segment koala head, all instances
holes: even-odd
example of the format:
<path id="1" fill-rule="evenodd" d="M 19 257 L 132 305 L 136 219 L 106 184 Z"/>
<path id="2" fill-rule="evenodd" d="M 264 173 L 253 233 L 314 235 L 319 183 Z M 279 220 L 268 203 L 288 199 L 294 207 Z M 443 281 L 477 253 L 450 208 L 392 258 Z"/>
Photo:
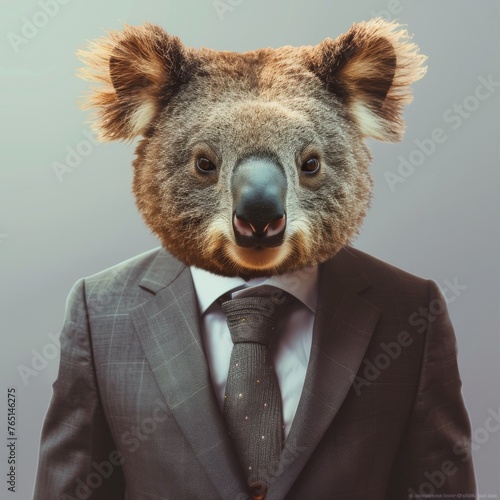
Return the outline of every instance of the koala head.
<path id="1" fill-rule="evenodd" d="M 81 70 L 81 77 L 99 83 L 90 93 L 85 106 L 95 108 L 94 127 L 101 140 L 129 140 L 142 136 L 135 153 L 133 189 L 141 215 L 168 251 L 184 262 L 221 275 L 252 277 L 284 273 L 329 259 L 356 236 L 365 215 L 371 197 L 370 154 L 364 143 L 366 136 L 389 142 L 401 139 L 403 132 L 402 107 L 411 101 L 410 84 L 424 75 L 424 58 L 399 25 L 378 19 L 353 25 L 349 31 L 334 40 L 329 38 L 314 46 L 268 48 L 242 53 L 187 48 L 178 38 L 153 25 L 124 28 L 90 44 L 80 55 L 86 67 Z"/>

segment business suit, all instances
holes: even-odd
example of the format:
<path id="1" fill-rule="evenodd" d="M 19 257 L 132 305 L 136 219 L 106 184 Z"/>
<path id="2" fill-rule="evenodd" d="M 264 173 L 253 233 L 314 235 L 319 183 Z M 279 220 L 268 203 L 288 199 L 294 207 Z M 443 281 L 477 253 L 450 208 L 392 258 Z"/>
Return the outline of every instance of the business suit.
<path id="1" fill-rule="evenodd" d="M 61 337 L 61 366 L 43 431 L 35 499 L 76 498 L 77 487 L 90 482 L 93 500 L 211 499 L 245 499 L 245 483 L 212 388 L 200 333 L 196 299 L 189 268 L 158 248 L 77 283 L 68 298 L 67 313 Z M 352 248 L 346 248 L 320 267 L 319 295 L 309 367 L 299 407 L 286 442 L 282 465 L 269 472 L 271 482 L 266 499 L 407 499 L 409 487 L 417 491 L 447 460 L 454 464 L 454 473 L 445 474 L 445 483 L 434 491 L 440 494 L 475 493 L 472 463 L 457 452 L 456 443 L 471 432 L 460 392 L 461 385 L 456 363 L 455 337 L 445 309 L 424 324 L 411 319 L 420 308 L 443 303 L 437 285 L 404 272 Z M 403 331 L 409 332 L 399 354 L 392 357 L 380 355 Z M 118 458 L 114 450 L 120 451 L 124 465 L 112 466 Z M 99 473 L 93 464 L 111 463 L 112 471 L 104 465 Z M 378 369 L 370 373 L 370 363 Z"/>

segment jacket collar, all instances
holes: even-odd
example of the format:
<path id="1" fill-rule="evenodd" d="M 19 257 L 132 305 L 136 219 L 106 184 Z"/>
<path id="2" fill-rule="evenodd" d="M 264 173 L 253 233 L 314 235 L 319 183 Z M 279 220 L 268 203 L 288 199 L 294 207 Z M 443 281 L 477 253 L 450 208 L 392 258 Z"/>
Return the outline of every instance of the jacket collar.
<path id="1" fill-rule="evenodd" d="M 202 316 L 212 304 L 221 296 L 237 288 L 248 290 L 254 287 L 266 286 L 268 285 L 282 290 L 289 293 L 303 303 L 315 314 L 317 301 L 318 266 L 312 266 L 304 269 L 279 276 L 272 276 L 268 278 L 262 278 L 246 281 L 238 277 L 223 277 L 198 268 L 190 268 L 191 273 L 195 287 L 199 309 Z"/>

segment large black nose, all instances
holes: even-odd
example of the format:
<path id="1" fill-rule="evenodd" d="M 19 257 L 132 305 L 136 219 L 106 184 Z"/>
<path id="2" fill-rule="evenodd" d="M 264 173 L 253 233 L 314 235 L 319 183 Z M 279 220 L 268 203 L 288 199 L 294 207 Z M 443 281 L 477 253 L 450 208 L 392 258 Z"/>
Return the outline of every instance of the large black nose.
<path id="1" fill-rule="evenodd" d="M 280 165 L 268 158 L 250 157 L 237 166 L 232 177 L 233 205 L 233 228 L 237 245 L 244 247 L 276 247 L 282 243 L 286 225 L 286 218 L 285 207 L 287 182 L 284 172 Z"/>

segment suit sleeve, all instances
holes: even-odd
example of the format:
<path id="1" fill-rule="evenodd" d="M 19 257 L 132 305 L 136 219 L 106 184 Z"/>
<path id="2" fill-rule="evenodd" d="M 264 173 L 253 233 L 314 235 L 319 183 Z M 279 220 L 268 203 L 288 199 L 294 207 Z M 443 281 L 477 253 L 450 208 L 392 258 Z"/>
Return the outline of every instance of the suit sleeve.
<path id="1" fill-rule="evenodd" d="M 83 279 L 75 284 L 68 297 L 65 318 L 60 338 L 61 344 L 61 357 L 58 377 L 53 386 L 53 394 L 43 425 L 37 476 L 35 485 L 34 500 L 73 500 L 81 498 L 91 498 L 95 500 L 124 500 L 124 482 L 119 457 L 115 448 L 101 405 L 95 375 L 91 341 L 85 297 L 85 284 Z"/>
<path id="2" fill-rule="evenodd" d="M 391 500 L 399 500 L 411 498 L 460 498 L 475 498 L 476 488 L 470 446 L 471 429 L 468 416 L 461 393 L 461 383 L 457 363 L 457 351 L 455 334 L 446 308 L 446 301 L 435 282 L 429 281 L 429 297 L 427 327 L 418 388 L 412 412 L 408 420 L 393 467 L 387 498 Z"/>

